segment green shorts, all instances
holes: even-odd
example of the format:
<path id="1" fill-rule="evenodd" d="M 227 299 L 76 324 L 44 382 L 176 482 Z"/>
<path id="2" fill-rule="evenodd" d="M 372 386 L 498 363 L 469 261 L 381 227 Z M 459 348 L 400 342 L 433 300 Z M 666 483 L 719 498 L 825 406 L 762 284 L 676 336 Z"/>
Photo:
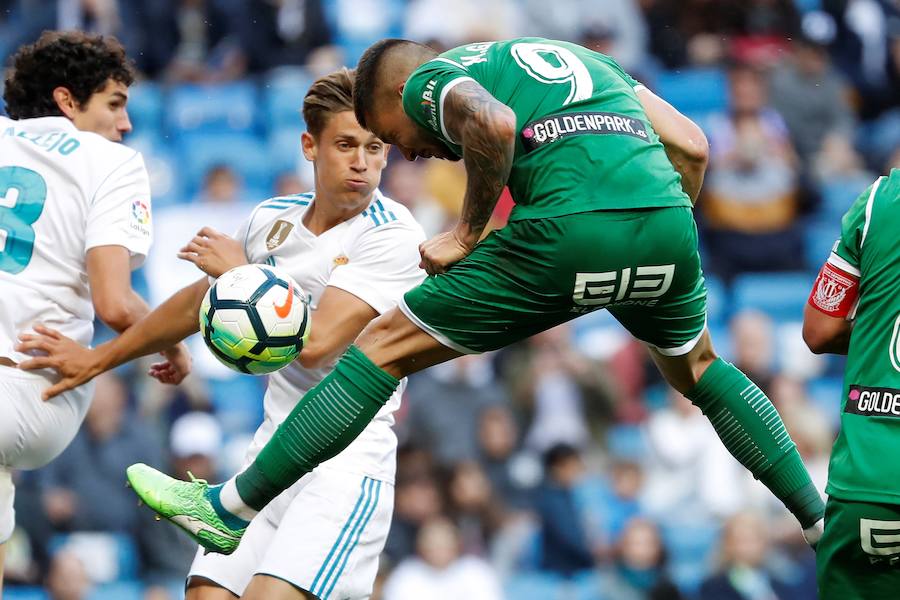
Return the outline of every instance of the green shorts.
<path id="1" fill-rule="evenodd" d="M 824 534 L 817 547 L 816 553 L 818 586 L 821 600 L 880 600 L 900 598 L 900 505 L 845 501 L 830 497 L 826 506 Z"/>
<path id="2" fill-rule="evenodd" d="M 696 226 L 691 209 L 682 207 L 621 211 L 597 211 L 537 220 L 515 221 L 487 236 L 470 255 L 443 274 L 432 276 L 406 294 L 400 308 L 415 323 L 445 345 L 464 353 L 477 353 L 498 349 L 586 313 L 605 308 L 635 337 L 672 356 L 688 353 L 700 338 L 706 323 L 706 290 L 700 264 Z"/>

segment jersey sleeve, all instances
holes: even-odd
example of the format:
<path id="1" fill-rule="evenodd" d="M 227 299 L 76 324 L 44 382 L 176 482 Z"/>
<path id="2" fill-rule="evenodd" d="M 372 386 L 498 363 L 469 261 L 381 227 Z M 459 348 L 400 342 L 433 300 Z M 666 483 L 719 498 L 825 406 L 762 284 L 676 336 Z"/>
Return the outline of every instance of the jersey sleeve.
<path id="1" fill-rule="evenodd" d="M 135 154 L 111 172 L 97 190 L 91 203 L 87 217 L 85 243 L 85 251 L 97 246 L 116 245 L 125 247 L 130 253 L 132 270 L 143 263 L 152 242 L 151 197 L 148 175 L 140 153 Z"/>
<path id="2" fill-rule="evenodd" d="M 868 222 L 871 211 L 871 203 L 878 185 L 878 180 L 858 197 L 842 219 L 840 238 L 835 242 L 832 252 L 818 274 L 808 300 L 810 306 L 829 316 L 839 318 L 853 318 L 859 295 L 859 283 L 861 275 L 861 252 L 868 226 Z"/>
<path id="3" fill-rule="evenodd" d="M 419 268 L 420 258 L 418 246 L 426 238 L 420 227 L 400 222 L 396 222 L 374 228 L 361 236 L 355 248 L 347 249 L 348 260 L 346 264 L 336 267 L 332 273 L 327 285 L 342 289 L 360 298 L 381 314 L 396 306 L 404 293 L 419 284 L 425 278 L 425 272 Z"/>
<path id="4" fill-rule="evenodd" d="M 411 74 L 404 87 L 402 102 L 405 113 L 419 125 L 449 144 L 458 147 L 458 142 L 452 139 L 446 129 L 443 119 L 443 105 L 447 95 L 452 88 L 464 81 L 473 81 L 465 67 L 449 58 L 439 57 L 422 65 Z"/>

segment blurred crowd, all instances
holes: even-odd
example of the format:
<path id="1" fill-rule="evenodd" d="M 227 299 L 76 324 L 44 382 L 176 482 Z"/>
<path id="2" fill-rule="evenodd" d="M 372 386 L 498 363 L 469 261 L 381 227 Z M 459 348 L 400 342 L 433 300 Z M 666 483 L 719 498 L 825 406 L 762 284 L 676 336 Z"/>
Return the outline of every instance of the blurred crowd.
<path id="1" fill-rule="evenodd" d="M 838 421 L 842 361 L 810 355 L 800 339 L 799 323 L 810 286 L 839 231 L 841 214 L 876 176 L 900 165 L 900 2 L 891 0 L 408 0 L 0 0 L 0 57 L 49 28 L 77 28 L 118 35 L 142 74 L 128 104 L 135 129 L 126 141 L 145 154 L 154 190 L 155 245 L 133 284 L 155 305 L 200 274 L 174 254 L 203 224 L 231 233 L 260 199 L 310 190 L 313 173 L 299 156 L 300 104 L 311 79 L 342 64 L 352 65 L 368 44 L 382 37 L 403 36 L 446 48 L 469 42 L 532 35 L 575 41 L 605 53 L 700 124 L 711 142 L 711 163 L 697 209 L 710 297 L 709 326 L 719 352 L 752 377 L 774 401 L 818 485 L 824 488 L 828 456 Z M 786 511 L 727 454 L 701 412 L 661 382 L 644 350 L 605 313 L 595 313 L 496 353 L 462 358 L 412 377 L 396 424 L 400 444 L 394 519 L 374 597 L 386 600 L 540 598 L 592 600 L 732 599 L 799 600 L 816 598 L 813 557 Z M 156 524 L 124 486 L 124 468 L 139 461 L 218 482 L 238 469 L 251 434 L 261 420 L 264 379 L 233 375 L 194 341 L 195 373 L 179 388 L 166 388 L 145 377 L 146 363 L 131 364 L 99 379 L 93 406 L 78 437 L 59 459 L 41 471 L 17 473 L 17 529 L 7 556 L 8 599 L 178 599 L 194 547 L 171 527 Z M 409 207 L 430 235 L 440 231 L 457 216 L 466 179 L 461 164 L 391 158 L 381 190 Z M 492 224 L 502 226 L 514 200 L 504 194 Z"/>

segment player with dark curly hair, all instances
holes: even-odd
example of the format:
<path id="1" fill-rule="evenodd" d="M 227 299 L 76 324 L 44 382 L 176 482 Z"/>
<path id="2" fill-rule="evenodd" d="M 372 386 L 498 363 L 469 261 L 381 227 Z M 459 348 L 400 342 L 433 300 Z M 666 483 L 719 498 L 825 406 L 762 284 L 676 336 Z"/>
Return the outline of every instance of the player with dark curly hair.
<path id="1" fill-rule="evenodd" d="M 113 329 L 121 332 L 150 310 L 130 286 L 130 271 L 141 263 L 151 244 L 149 179 L 141 154 L 117 143 L 131 128 L 126 106 L 134 73 L 122 47 L 116 39 L 75 32 L 46 32 L 34 43 L 21 47 L 13 57 L 6 77 L 4 97 L 9 117 L 0 116 L 0 399 L 0 543 L 0 583 L 6 542 L 12 533 L 14 523 L 12 469 L 38 469 L 62 452 L 77 432 L 93 395 L 90 383 L 46 402 L 41 395 L 54 382 L 47 374 L 29 373 L 16 367 L 31 356 L 15 350 L 18 336 L 37 323 L 49 325 L 88 344 L 92 338 L 94 313 Z M 177 347 L 168 351 L 169 361 L 184 373 L 189 367 L 186 351 Z"/>

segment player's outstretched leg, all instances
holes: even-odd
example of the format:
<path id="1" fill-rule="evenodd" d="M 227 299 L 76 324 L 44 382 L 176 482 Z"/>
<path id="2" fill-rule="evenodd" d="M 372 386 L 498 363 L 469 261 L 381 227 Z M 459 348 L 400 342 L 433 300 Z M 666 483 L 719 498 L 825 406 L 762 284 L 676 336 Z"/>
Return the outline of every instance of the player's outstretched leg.
<path id="1" fill-rule="evenodd" d="M 824 516 L 824 505 L 779 414 L 765 394 L 738 369 L 715 355 L 708 333 L 704 333 L 696 347 L 690 353 L 680 356 L 666 356 L 655 350 L 651 350 L 654 360 L 669 383 L 698 406 L 711 422 L 724 445 L 735 458 L 778 497 L 799 521 L 813 546 L 817 540 L 815 536 L 816 525 Z"/>
<path id="2" fill-rule="evenodd" d="M 249 521 L 271 500 L 321 463 L 337 455 L 359 435 L 396 390 L 400 377 L 453 358 L 461 354 L 442 345 L 395 309 L 372 321 L 354 345 L 349 348 L 330 374 L 305 394 L 252 463 L 245 470 L 222 485 L 209 486 L 203 481 L 185 482 L 173 479 L 145 465 L 134 465 L 128 469 L 129 483 L 148 506 L 186 531 L 208 550 L 228 554 L 234 551 Z"/>

